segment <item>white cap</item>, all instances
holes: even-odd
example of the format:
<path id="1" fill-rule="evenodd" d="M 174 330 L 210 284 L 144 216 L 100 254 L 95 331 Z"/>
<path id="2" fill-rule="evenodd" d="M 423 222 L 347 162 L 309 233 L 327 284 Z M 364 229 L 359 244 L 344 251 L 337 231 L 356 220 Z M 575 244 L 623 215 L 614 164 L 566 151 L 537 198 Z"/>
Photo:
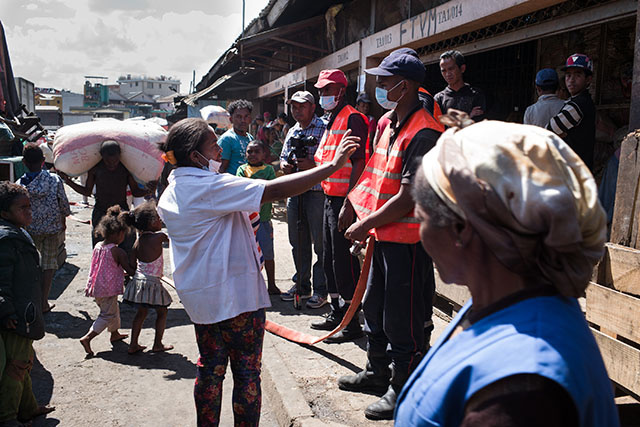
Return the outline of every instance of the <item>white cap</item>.
<path id="1" fill-rule="evenodd" d="M 293 102 L 302 103 L 309 102 L 313 104 L 315 104 L 315 99 L 313 95 L 309 92 L 307 91 L 296 91 L 287 102 L 288 106 L 289 105 Z"/>

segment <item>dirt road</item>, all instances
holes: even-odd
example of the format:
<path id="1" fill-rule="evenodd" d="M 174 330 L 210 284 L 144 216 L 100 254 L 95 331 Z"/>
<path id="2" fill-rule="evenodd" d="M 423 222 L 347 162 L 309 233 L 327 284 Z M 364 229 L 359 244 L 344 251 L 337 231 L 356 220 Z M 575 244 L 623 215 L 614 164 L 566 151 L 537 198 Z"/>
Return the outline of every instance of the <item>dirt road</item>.
<path id="1" fill-rule="evenodd" d="M 195 413 L 192 392 L 195 375 L 195 363 L 198 354 L 193 328 L 173 289 L 169 289 L 174 300 L 169 310 L 164 342 L 175 346 L 171 352 L 127 355 L 128 340 L 111 345 L 106 332 L 94 339 L 92 345 L 96 357 L 87 360 L 78 339 L 86 333 L 99 311 L 92 299 L 83 295 L 91 256 L 90 225 L 69 218 L 66 240 L 68 255 L 67 263 L 57 272 L 50 296 L 51 302 L 56 305 L 52 312 L 46 315 L 46 336 L 34 344 L 37 359 L 32 373 L 34 389 L 39 402 L 54 405 L 57 409 L 45 419 L 39 418 L 34 425 L 43 426 L 188 426 L 195 425 Z M 233 425 L 230 406 L 231 386 L 229 371 L 224 385 L 223 418 L 221 425 Z M 150 312 L 141 334 L 140 342 L 150 348 L 153 341 L 155 314 Z M 125 304 L 121 304 L 122 332 L 129 334 L 135 309 Z M 269 426 L 277 425 L 270 413 L 268 401 L 263 399 L 262 425 Z M 76 205 L 72 207 L 74 218 L 85 220 L 90 219 L 91 209 Z M 71 201 L 78 202 L 82 199 L 67 187 L 67 193 Z M 170 277 L 169 256 L 165 248 L 165 271 Z"/>

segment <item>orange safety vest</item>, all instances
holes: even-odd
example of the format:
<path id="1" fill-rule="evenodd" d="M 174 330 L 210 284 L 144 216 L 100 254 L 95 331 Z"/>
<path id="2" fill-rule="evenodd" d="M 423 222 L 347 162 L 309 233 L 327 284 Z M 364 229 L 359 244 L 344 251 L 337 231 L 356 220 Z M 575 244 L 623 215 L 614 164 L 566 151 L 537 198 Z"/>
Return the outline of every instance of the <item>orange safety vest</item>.
<path id="1" fill-rule="evenodd" d="M 439 120 L 439 118 L 442 114 L 441 108 L 440 107 L 438 103 L 432 95 L 425 89 L 421 87 L 420 86 L 419 91 L 428 95 L 433 99 L 434 106 L 433 110 L 433 115 L 436 120 Z"/>
<path id="2" fill-rule="evenodd" d="M 348 197 L 359 219 L 365 218 L 382 207 L 390 199 L 400 191 L 402 174 L 402 168 L 404 153 L 414 136 L 421 130 L 427 128 L 441 132 L 445 131 L 443 125 L 438 122 L 424 109 L 420 107 L 409 119 L 400 131 L 390 151 L 388 149 L 391 138 L 391 124 L 387 125 L 376 147 L 374 152 L 357 184 L 349 194 Z M 395 221 L 369 231 L 377 241 L 382 241 L 412 244 L 420 241 L 419 232 L 419 222 L 413 211 Z"/>
<path id="3" fill-rule="evenodd" d="M 353 113 L 362 116 L 366 124 L 368 124 L 368 119 L 353 107 L 349 105 L 345 105 L 336 117 L 330 129 L 326 130 L 314 156 L 315 162 L 320 165 L 333 161 L 338 146 L 348 128 L 348 119 Z M 346 165 L 321 183 L 324 193 L 330 196 L 346 196 L 349 190 L 349 184 L 352 168 L 352 162 L 348 159 Z M 364 142 L 366 148 L 368 144 L 368 136 Z M 363 144 L 362 140 L 359 144 Z"/>

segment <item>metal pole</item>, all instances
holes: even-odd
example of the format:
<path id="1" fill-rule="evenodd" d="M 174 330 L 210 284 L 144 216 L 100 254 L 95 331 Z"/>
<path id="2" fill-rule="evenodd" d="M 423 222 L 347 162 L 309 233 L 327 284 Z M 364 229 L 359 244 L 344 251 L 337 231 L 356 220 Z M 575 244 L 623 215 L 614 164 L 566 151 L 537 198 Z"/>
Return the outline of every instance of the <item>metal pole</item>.
<path id="1" fill-rule="evenodd" d="M 245 6 L 246 0 L 243 0 L 242 5 L 242 29 L 241 38 L 245 37 L 244 36 L 245 24 Z"/>

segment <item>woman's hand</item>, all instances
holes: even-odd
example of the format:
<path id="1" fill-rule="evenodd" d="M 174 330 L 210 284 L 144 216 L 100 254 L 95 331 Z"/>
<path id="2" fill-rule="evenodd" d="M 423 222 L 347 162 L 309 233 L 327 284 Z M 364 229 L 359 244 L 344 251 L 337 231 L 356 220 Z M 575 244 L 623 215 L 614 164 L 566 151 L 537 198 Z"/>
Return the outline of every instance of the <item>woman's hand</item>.
<path id="1" fill-rule="evenodd" d="M 351 136 L 351 131 L 349 128 L 345 133 L 336 151 L 336 155 L 331 163 L 339 169 L 342 168 L 353 153 L 359 147 L 358 143 L 360 140 L 360 138 L 356 136 Z"/>

